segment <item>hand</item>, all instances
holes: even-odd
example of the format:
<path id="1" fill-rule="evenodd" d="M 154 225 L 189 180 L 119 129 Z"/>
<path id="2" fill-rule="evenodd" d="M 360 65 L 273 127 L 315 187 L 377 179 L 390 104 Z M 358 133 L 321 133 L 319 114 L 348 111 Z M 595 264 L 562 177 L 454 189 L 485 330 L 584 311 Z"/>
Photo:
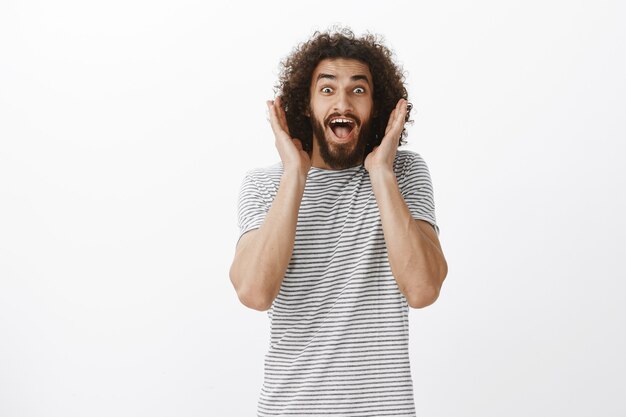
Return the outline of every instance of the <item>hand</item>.
<path id="1" fill-rule="evenodd" d="M 393 165 L 402 131 L 404 127 L 407 111 L 407 100 L 401 98 L 392 112 L 391 112 L 384 136 L 379 146 L 374 147 L 372 151 L 368 154 L 364 162 L 364 166 L 368 172 L 381 169 L 393 170 Z"/>
<path id="2" fill-rule="evenodd" d="M 275 101 L 267 101 L 269 112 L 269 119 L 275 138 L 275 145 L 279 153 L 285 171 L 289 169 L 293 169 L 300 174 L 306 177 L 311 167 L 311 159 L 308 153 L 304 151 L 300 140 L 291 137 L 289 131 L 285 113 L 279 96 Z"/>

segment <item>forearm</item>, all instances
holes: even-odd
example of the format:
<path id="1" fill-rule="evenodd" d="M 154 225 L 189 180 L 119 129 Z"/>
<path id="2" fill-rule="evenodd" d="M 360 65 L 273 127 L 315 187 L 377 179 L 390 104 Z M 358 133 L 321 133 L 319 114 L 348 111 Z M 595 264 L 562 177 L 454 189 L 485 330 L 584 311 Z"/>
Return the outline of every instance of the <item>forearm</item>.
<path id="1" fill-rule="evenodd" d="M 260 228 L 248 239 L 244 239 L 245 234 L 238 246 L 230 273 L 231 279 L 240 298 L 259 309 L 267 309 L 277 295 L 293 252 L 299 210 L 307 178 L 293 172 L 284 172 L 275 198 Z"/>
<path id="2" fill-rule="evenodd" d="M 394 172 L 386 169 L 370 172 L 370 177 L 376 200 L 379 208 L 388 257 L 391 269 L 400 290 L 405 296 L 412 307 L 419 308 L 431 304 L 438 296 L 445 273 L 445 260 L 441 251 L 420 228 L 416 221 L 412 216 L 400 191 Z"/>

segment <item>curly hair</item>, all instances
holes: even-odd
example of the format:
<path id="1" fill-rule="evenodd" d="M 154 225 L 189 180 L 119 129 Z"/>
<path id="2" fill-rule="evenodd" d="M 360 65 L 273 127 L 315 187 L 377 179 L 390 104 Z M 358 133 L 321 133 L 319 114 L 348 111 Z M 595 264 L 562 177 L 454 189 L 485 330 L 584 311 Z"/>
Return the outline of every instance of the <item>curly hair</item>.
<path id="1" fill-rule="evenodd" d="M 368 33 L 358 39 L 351 30 L 346 28 L 323 32 L 316 31 L 308 41 L 300 44 L 281 63 L 281 70 L 275 90 L 280 96 L 285 112 L 289 129 L 292 136 L 301 140 L 304 150 L 312 151 L 312 128 L 308 113 L 310 102 L 310 88 L 314 70 L 322 59 L 342 58 L 358 60 L 368 65 L 373 78 L 373 94 L 374 110 L 371 121 L 372 125 L 372 135 L 365 148 L 365 155 L 381 143 L 391 113 L 400 98 L 408 99 L 408 94 L 404 84 L 405 78 L 401 67 L 393 61 L 393 52 L 383 45 L 381 37 Z M 406 143 L 406 128 L 403 128 L 398 146 Z M 411 104 L 408 103 L 405 123 L 411 122 L 410 118 Z"/>

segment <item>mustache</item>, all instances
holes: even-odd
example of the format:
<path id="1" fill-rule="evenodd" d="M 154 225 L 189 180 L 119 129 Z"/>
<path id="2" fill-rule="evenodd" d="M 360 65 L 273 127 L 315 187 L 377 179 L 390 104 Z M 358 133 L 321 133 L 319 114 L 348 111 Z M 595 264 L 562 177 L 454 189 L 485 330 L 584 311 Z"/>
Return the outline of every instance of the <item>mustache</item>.
<path id="1" fill-rule="evenodd" d="M 352 113 L 348 113 L 342 114 L 341 114 L 337 112 L 330 114 L 324 121 L 324 125 L 328 126 L 330 122 L 330 120 L 336 117 L 353 119 L 355 122 L 356 126 L 361 126 L 361 121 L 357 116 Z"/>

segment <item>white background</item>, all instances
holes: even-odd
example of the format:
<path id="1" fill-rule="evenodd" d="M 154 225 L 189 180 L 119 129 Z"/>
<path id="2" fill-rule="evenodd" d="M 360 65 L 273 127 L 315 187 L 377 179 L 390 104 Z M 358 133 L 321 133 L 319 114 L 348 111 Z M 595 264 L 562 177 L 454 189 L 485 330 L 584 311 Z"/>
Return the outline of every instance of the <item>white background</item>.
<path id="1" fill-rule="evenodd" d="M 0 416 L 254 416 L 262 382 L 263 360 L 270 340 L 268 315 L 242 306 L 227 276 L 237 236 L 236 199 L 245 170 L 279 161 L 265 113 L 265 100 L 272 98 L 280 60 L 315 31 L 337 23 L 383 35 L 406 71 L 410 100 L 416 105 L 407 148 L 422 154 L 429 167 L 435 191 L 436 213 L 449 270 L 440 298 L 434 305 L 410 313 L 410 354 L 419 417 L 499 416 L 626 416 L 626 346 L 625 223 L 626 7 L 619 1 L 542 1 L 290 2 L 212 4 L 208 1 L 1 1 L 0 12 Z"/>

